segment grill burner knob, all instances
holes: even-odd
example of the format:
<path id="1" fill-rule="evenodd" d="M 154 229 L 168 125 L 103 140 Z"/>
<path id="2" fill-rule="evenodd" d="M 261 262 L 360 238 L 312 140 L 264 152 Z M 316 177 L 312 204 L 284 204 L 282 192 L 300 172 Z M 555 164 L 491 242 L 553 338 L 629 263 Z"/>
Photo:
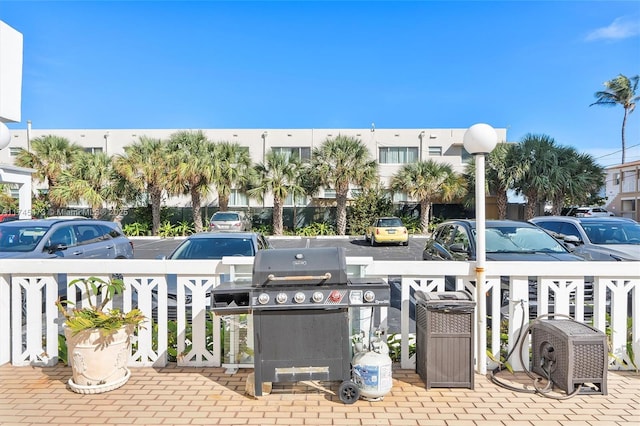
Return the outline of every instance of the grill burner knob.
<path id="1" fill-rule="evenodd" d="M 364 294 L 364 300 L 367 302 L 373 302 L 375 299 L 375 294 L 373 291 L 369 290 L 366 290 Z"/>
<path id="2" fill-rule="evenodd" d="M 313 293 L 312 298 L 313 302 L 318 303 L 322 302 L 323 298 L 323 296 L 322 292 L 317 291 Z"/>
<path id="3" fill-rule="evenodd" d="M 304 293 L 300 292 L 297 292 L 294 296 L 294 301 L 297 303 L 302 303 L 305 301 L 305 297 Z"/>
<path id="4" fill-rule="evenodd" d="M 281 304 L 285 303 L 287 301 L 287 297 L 286 293 L 282 292 L 281 292 L 277 294 L 275 299 L 276 303 Z"/>
<path id="5" fill-rule="evenodd" d="M 266 293 L 261 293 L 258 297 L 258 303 L 263 305 L 268 303 L 269 299 L 269 295 Z"/>
<path id="6" fill-rule="evenodd" d="M 337 303 L 341 301 L 342 297 L 341 293 L 337 290 L 333 290 L 330 294 L 329 296 L 329 300 L 332 302 Z"/>

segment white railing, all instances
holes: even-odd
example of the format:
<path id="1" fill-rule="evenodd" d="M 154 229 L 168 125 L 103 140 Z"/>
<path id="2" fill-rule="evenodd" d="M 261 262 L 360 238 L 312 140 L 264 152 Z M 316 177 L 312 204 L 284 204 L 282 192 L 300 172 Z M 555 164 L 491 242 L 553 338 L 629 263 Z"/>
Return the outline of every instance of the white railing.
<path id="1" fill-rule="evenodd" d="M 38 365 L 52 365 L 58 362 L 58 337 L 62 320 L 55 306 L 59 285 L 79 277 L 97 276 L 108 277 L 114 273 L 121 274 L 127 286 L 120 305 L 127 311 L 135 302 L 148 318 L 156 318 L 155 327 L 149 322 L 138 330 L 129 364 L 138 367 L 167 365 L 168 359 L 168 313 L 175 312 L 177 327 L 177 363 L 182 366 L 252 367 L 251 360 L 239 353 L 242 327 L 246 346 L 251 350 L 251 316 L 243 323 L 225 317 L 221 328 L 221 317 L 214 316 L 211 334 L 207 332 L 208 301 L 206 294 L 221 282 L 241 278 L 250 278 L 253 258 L 229 257 L 220 261 L 116 260 L 0 260 L 0 365 L 9 362 L 17 366 Z M 570 315 L 576 320 L 591 323 L 598 329 L 610 334 L 610 369 L 632 369 L 640 364 L 640 321 L 637 314 L 640 303 L 640 262 L 486 262 L 486 288 L 490 304 L 487 327 L 492 332 L 487 344 L 495 358 L 499 357 L 501 347 L 500 326 L 503 321 L 508 321 L 509 349 L 516 343 L 525 317 L 529 319 L 529 283 L 533 278 L 537 281 L 538 315 L 546 314 L 551 307 L 556 314 Z M 347 257 L 348 275 L 399 279 L 401 283 L 401 302 L 402 368 L 415 368 L 415 358 L 409 356 L 410 316 L 413 291 L 445 291 L 446 276 L 453 281 L 457 290 L 466 290 L 475 295 L 475 264 L 470 262 L 376 261 L 369 257 Z M 66 288 L 67 299 L 82 306 L 82 294 L 74 288 Z M 501 293 L 498 288 L 509 289 L 508 315 L 501 308 Z M 175 285 L 177 290 L 175 305 L 167 303 L 168 285 Z M 593 302 L 585 302 L 585 281 L 593 289 Z M 522 369 L 517 356 L 509 360 L 516 371 Z M 385 327 L 388 313 L 383 308 L 381 327 Z M 230 351 L 226 360 L 220 357 L 223 346 Z M 528 345 L 522 345 L 524 359 L 528 359 Z M 363 311 L 361 325 L 355 324 L 356 329 L 368 322 Z M 59 273 L 67 276 L 60 281 Z"/>

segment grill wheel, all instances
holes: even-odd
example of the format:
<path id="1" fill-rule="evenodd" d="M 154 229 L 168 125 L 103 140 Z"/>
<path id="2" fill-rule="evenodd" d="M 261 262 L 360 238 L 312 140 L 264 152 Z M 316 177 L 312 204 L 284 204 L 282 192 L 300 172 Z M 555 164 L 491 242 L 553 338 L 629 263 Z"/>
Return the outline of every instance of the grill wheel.
<path id="1" fill-rule="evenodd" d="M 340 400 L 345 404 L 353 404 L 359 399 L 360 393 L 359 389 L 355 383 L 351 381 L 344 381 L 340 385 L 338 393 Z"/>

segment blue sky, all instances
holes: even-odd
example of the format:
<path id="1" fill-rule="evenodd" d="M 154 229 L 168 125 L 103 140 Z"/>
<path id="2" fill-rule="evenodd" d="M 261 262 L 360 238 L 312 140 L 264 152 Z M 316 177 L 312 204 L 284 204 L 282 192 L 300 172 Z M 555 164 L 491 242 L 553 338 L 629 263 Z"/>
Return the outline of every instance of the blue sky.
<path id="1" fill-rule="evenodd" d="M 22 122 L 7 124 L 12 129 L 24 129 L 29 119 L 34 129 L 117 128 L 203 129 L 208 128 L 368 128 L 374 121 L 377 128 L 465 128 L 480 121 L 508 130 L 509 141 L 518 141 L 528 133 L 551 135 L 559 144 L 593 154 L 603 166 L 620 163 L 622 107 L 589 107 L 604 82 L 622 74 L 629 77 L 640 74 L 640 2 L 634 1 L 398 1 L 312 2 L 258 1 L 194 2 L 148 1 L 1 1 L 0 19 L 24 35 Z M 627 126 L 627 161 L 640 160 L 640 112 L 631 113 Z"/>

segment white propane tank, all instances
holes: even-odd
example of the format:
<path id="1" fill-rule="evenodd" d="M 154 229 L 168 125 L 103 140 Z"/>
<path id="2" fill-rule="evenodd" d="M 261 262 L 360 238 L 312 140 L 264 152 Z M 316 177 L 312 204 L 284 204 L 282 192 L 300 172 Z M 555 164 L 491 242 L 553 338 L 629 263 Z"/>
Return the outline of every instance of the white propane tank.
<path id="1" fill-rule="evenodd" d="M 388 354 L 388 347 L 384 344 L 375 345 L 372 341 L 374 351 L 365 351 L 356 353 L 352 361 L 353 380 L 360 390 L 360 396 L 364 399 L 372 401 L 381 400 L 392 389 L 392 361 Z"/>

